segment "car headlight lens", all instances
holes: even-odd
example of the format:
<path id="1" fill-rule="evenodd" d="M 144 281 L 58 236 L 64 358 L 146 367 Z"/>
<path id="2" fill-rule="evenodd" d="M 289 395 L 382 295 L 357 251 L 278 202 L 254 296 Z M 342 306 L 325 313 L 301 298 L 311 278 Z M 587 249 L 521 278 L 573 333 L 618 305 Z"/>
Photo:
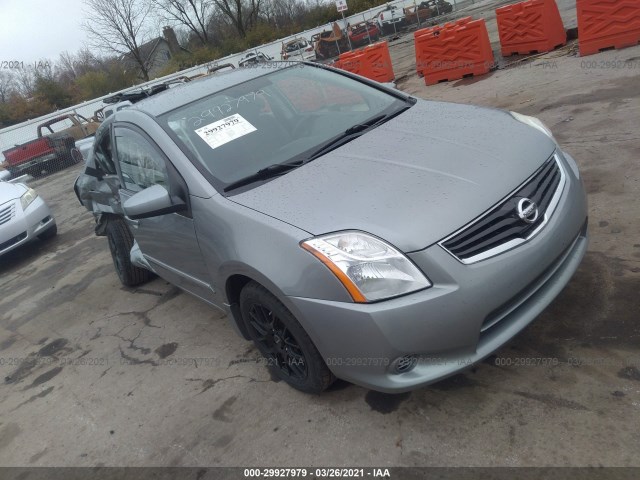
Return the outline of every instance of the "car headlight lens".
<path id="1" fill-rule="evenodd" d="M 555 140 L 551 131 L 542 121 L 535 117 L 523 115 L 516 112 L 510 112 L 513 118 L 520 122 L 537 129 L 555 141 Z"/>
<path id="2" fill-rule="evenodd" d="M 28 188 L 26 192 L 21 196 L 21 201 L 22 209 L 25 210 L 38 196 L 38 195 L 34 189 L 30 188 Z"/>
<path id="3" fill-rule="evenodd" d="M 332 271 L 345 287 L 355 302 L 362 303 L 385 299 L 430 287 L 431 283 L 417 267 L 403 254 L 382 240 L 361 232 L 344 232 L 322 236 L 301 242 L 301 246 L 319 259 Z"/>

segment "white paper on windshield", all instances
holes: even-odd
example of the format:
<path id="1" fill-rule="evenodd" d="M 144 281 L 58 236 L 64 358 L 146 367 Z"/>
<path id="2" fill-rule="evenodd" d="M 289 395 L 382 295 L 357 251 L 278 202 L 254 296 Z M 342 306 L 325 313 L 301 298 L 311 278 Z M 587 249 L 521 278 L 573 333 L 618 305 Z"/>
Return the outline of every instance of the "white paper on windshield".
<path id="1" fill-rule="evenodd" d="M 217 121 L 195 130 L 195 133 L 199 135 L 212 149 L 214 149 L 257 130 L 252 124 L 239 114 L 234 114 L 221 120 Z"/>

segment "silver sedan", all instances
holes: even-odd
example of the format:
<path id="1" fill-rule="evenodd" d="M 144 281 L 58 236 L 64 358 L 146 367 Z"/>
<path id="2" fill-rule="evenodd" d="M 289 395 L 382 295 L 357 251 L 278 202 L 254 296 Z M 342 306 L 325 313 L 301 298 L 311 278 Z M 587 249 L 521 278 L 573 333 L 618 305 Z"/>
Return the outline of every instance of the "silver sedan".
<path id="1" fill-rule="evenodd" d="M 308 62 L 239 70 L 193 82 L 145 98 L 108 118 L 100 128 L 85 170 L 75 187 L 80 199 L 96 216 L 96 233 L 107 237 L 117 273 L 124 285 L 137 285 L 157 274 L 207 302 L 227 310 L 232 324 L 245 338 L 253 340 L 280 377 L 305 392 L 321 392 L 336 377 L 380 391 L 401 392 L 436 382 L 485 358 L 520 332 L 556 297 L 574 274 L 587 248 L 587 202 L 576 161 L 560 147 L 541 121 L 521 114 L 471 106 L 421 100 L 344 72 Z"/>

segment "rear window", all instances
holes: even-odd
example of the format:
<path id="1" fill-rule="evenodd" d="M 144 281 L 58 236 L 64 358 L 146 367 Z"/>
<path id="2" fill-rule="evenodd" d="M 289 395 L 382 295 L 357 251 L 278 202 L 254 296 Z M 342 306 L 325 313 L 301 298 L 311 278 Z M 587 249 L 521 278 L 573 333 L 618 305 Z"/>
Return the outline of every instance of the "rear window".
<path id="1" fill-rule="evenodd" d="M 286 52 L 292 52 L 297 51 L 297 50 L 306 48 L 307 46 L 306 42 L 300 41 L 299 42 L 293 43 L 286 46 Z"/>

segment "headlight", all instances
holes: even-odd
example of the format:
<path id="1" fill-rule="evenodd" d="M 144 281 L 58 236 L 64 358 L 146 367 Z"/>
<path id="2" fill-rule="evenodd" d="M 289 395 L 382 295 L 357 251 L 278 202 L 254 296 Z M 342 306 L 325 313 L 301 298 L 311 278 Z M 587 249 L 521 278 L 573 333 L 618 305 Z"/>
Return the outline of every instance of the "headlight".
<path id="1" fill-rule="evenodd" d="M 528 116 L 520 114 L 516 112 L 510 112 L 514 119 L 520 122 L 537 129 L 555 141 L 553 134 L 550 130 L 542 121 L 535 117 Z"/>
<path id="2" fill-rule="evenodd" d="M 343 232 L 318 237 L 302 242 L 301 246 L 319 259 L 332 271 L 345 287 L 355 302 L 364 303 L 388 298 L 420 290 L 431 286 L 430 282 L 417 267 L 400 252 L 387 243 L 370 235 L 359 232 Z"/>
<path id="3" fill-rule="evenodd" d="M 38 195 L 34 189 L 30 188 L 28 188 L 26 192 L 21 196 L 21 201 L 22 209 L 25 210 L 38 196 Z"/>

